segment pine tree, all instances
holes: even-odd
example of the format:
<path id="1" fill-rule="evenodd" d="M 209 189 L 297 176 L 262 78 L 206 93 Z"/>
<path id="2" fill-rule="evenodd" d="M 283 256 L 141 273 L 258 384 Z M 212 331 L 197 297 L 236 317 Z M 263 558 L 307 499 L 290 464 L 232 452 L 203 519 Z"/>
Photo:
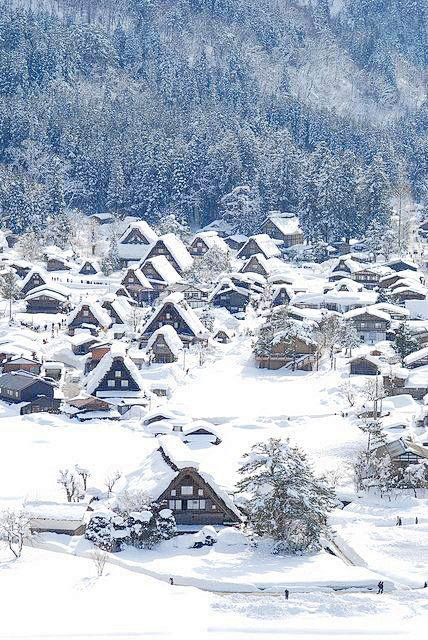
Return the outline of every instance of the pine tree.
<path id="1" fill-rule="evenodd" d="M 11 270 L 1 276 L 0 277 L 0 293 L 9 303 L 9 318 L 12 319 L 12 303 L 20 297 L 21 292 L 21 288 L 19 284 L 19 279 L 14 271 Z"/>
<path id="2" fill-rule="evenodd" d="M 396 330 L 395 335 L 394 348 L 396 352 L 400 355 L 402 362 L 405 357 L 414 352 L 420 349 L 420 344 L 417 338 L 413 336 L 410 330 L 409 325 L 405 322 L 401 322 Z"/>
<path id="3" fill-rule="evenodd" d="M 117 214 L 118 214 L 124 210 L 125 204 L 126 193 L 125 180 L 121 161 L 117 160 L 113 163 L 109 180 L 107 194 L 107 206 L 109 210 Z"/>
<path id="4" fill-rule="evenodd" d="M 238 471 L 242 477 L 238 484 L 238 490 L 242 493 L 248 513 L 249 525 L 257 535 L 272 538 L 274 542 L 274 552 L 293 553 L 317 549 L 320 545 L 320 537 L 328 532 L 327 517 L 334 505 L 334 492 L 325 477 L 315 475 L 305 453 L 296 446 L 290 445 L 289 441 L 271 438 L 266 442 L 256 443 L 244 457 L 245 461 Z"/>
<path id="5" fill-rule="evenodd" d="M 248 185 L 236 187 L 221 199 L 222 215 L 224 219 L 232 225 L 236 232 L 246 235 L 252 235 L 260 231 L 260 226 L 263 221 L 263 216 L 259 194 Z"/>

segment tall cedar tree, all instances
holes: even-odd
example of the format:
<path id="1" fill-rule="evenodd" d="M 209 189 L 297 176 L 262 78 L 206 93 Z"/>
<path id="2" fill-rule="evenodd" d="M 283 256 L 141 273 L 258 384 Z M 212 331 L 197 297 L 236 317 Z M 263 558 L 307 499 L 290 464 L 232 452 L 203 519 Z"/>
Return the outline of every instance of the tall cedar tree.
<path id="1" fill-rule="evenodd" d="M 274 542 L 274 552 L 294 553 L 319 549 L 321 535 L 328 534 L 327 517 L 335 503 L 334 491 L 325 477 L 315 475 L 305 453 L 299 447 L 290 445 L 289 441 L 271 438 L 266 442 L 259 442 L 252 447 L 250 452 L 244 455 L 244 462 L 238 471 L 242 477 L 238 484 L 238 489 L 243 495 L 249 518 L 249 524 L 257 535 L 272 538 Z"/>

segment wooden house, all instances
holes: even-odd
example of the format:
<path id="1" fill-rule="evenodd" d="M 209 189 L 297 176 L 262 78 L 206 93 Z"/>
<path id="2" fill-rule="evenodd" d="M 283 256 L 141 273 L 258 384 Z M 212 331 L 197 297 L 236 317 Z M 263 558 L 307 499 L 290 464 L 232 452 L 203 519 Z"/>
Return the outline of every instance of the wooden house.
<path id="1" fill-rule="evenodd" d="M 193 283 L 181 282 L 170 286 L 168 291 L 181 293 L 184 297 L 184 299 L 191 309 L 203 308 L 207 305 L 209 296 L 209 290 L 206 286 Z"/>
<path id="2" fill-rule="evenodd" d="M 64 287 L 49 285 L 42 285 L 33 289 L 25 296 L 26 310 L 27 313 L 36 314 L 40 313 L 49 314 L 67 313 L 70 309 L 70 295 Z"/>
<path id="3" fill-rule="evenodd" d="M 148 340 L 157 329 L 169 325 L 173 327 L 185 346 L 199 342 L 206 342 L 209 336 L 209 333 L 193 310 L 189 306 L 185 301 L 182 293 L 173 293 L 165 298 L 162 305 L 154 311 L 146 323 L 143 329 L 141 339 L 142 344 L 147 344 Z"/>
<path id="4" fill-rule="evenodd" d="M 30 501 L 25 503 L 25 509 L 30 517 L 30 526 L 33 533 L 53 533 L 74 536 L 83 535 L 86 528 L 86 515 L 88 511 L 93 511 L 87 502 L 80 502 L 64 503 L 41 501 Z"/>
<path id="5" fill-rule="evenodd" d="M 23 297 L 27 295 L 30 290 L 40 287 L 48 283 L 49 279 L 43 270 L 34 268 L 26 275 L 22 283 L 21 294 Z"/>
<path id="6" fill-rule="evenodd" d="M 183 343 L 174 327 L 170 325 L 164 325 L 155 331 L 150 337 L 148 341 L 146 350 L 150 358 L 150 362 L 159 363 L 171 363 L 177 361 L 180 353 L 183 349 Z"/>
<path id="7" fill-rule="evenodd" d="M 304 238 L 299 222 L 298 217 L 294 214 L 287 213 L 273 212 L 264 221 L 261 226 L 261 232 L 269 236 L 274 239 L 282 242 L 282 247 L 287 248 L 299 244 L 303 244 Z"/>
<path id="8" fill-rule="evenodd" d="M 356 272 L 361 270 L 361 264 L 352 258 L 346 257 L 341 257 L 333 268 L 331 273 L 329 277 L 329 281 L 332 282 L 345 278 L 353 279 L 353 277 Z"/>
<path id="9" fill-rule="evenodd" d="M 370 355 L 354 357 L 350 362 L 350 373 L 353 375 L 375 375 L 380 373 L 380 363 L 378 359 Z"/>
<path id="10" fill-rule="evenodd" d="M 50 383 L 38 377 L 25 373 L 11 372 L 13 373 L 5 373 L 0 376 L 0 399 L 10 403 L 30 402 L 38 397 L 43 396 L 50 398 L 54 398 L 54 386 Z"/>
<path id="11" fill-rule="evenodd" d="M 138 305 L 149 304 L 157 297 L 158 293 L 155 292 L 152 286 L 140 268 L 136 267 L 137 268 L 128 268 L 120 284 L 125 287 L 128 292 Z"/>
<path id="12" fill-rule="evenodd" d="M 103 399 L 92 396 L 71 399 L 64 403 L 63 412 L 71 418 L 75 418 L 82 422 L 95 419 L 102 419 L 117 420 L 120 418 L 120 414 L 115 405 Z"/>
<path id="13" fill-rule="evenodd" d="M 91 346 L 88 351 L 89 357 L 86 359 L 84 372 L 87 374 L 95 368 L 106 354 L 110 352 L 112 344 L 111 342 L 106 342 L 102 343 L 98 342 Z"/>
<path id="14" fill-rule="evenodd" d="M 210 303 L 215 307 L 223 307 L 233 314 L 246 312 L 245 311 L 250 300 L 251 293 L 249 289 L 235 284 L 230 278 L 225 278 L 216 286 L 209 299 Z"/>
<path id="15" fill-rule="evenodd" d="M 186 531 L 185 526 L 224 525 L 232 525 L 241 524 L 242 516 L 227 492 L 217 484 L 212 476 L 201 469 L 198 461 L 192 459 L 192 452 L 176 435 L 164 435 L 159 437 L 159 448 L 146 458 L 140 468 L 126 477 L 126 490 L 131 494 L 144 492 L 153 500 L 161 503 L 172 510 L 176 521 L 181 531 Z"/>
<path id="16" fill-rule="evenodd" d="M 316 363 L 317 344 L 312 339 L 296 336 L 292 338 L 282 339 L 278 334 L 278 338 L 272 349 L 270 355 L 257 355 L 255 359 L 258 367 L 273 370 L 277 370 L 286 367 L 292 371 L 296 370 L 311 371 Z"/>
<path id="17" fill-rule="evenodd" d="M 267 259 L 280 256 L 281 252 L 274 240 L 266 234 L 260 234 L 249 237 L 247 241 L 239 251 L 237 255 L 237 258 L 247 259 L 256 254 L 262 254 Z"/>
<path id="18" fill-rule="evenodd" d="M 381 445 L 374 450 L 375 456 L 379 458 L 387 457 L 390 463 L 396 471 L 405 471 L 408 466 L 421 463 L 428 460 L 428 448 L 422 445 L 416 443 L 406 438 L 402 437 L 394 441 Z"/>
<path id="19" fill-rule="evenodd" d="M 148 259 L 140 266 L 140 270 L 147 279 L 153 289 L 147 293 L 147 298 L 150 303 L 154 300 L 165 290 L 183 282 L 181 276 L 167 259 L 165 256 L 158 256 Z"/>
<path id="20" fill-rule="evenodd" d="M 217 330 L 213 337 L 213 339 L 222 344 L 227 344 L 231 342 L 232 341 L 233 333 L 229 330 L 225 328 L 222 328 Z"/>
<path id="21" fill-rule="evenodd" d="M 364 268 L 354 272 L 353 277 L 355 281 L 361 284 L 368 289 L 372 289 L 378 286 L 380 281 L 381 276 L 379 272 L 375 270 L 368 267 Z"/>
<path id="22" fill-rule="evenodd" d="M 72 351 L 75 355 L 86 355 L 89 351 L 91 347 L 98 341 L 97 337 L 92 335 L 89 331 L 80 331 L 70 338 L 71 347 Z"/>
<path id="23" fill-rule="evenodd" d="M 82 302 L 68 317 L 68 330 L 70 335 L 74 335 L 76 329 L 90 326 L 99 329 L 105 330 L 109 328 L 112 323 L 110 317 L 107 312 L 103 309 L 99 303 L 95 302 Z"/>
<path id="24" fill-rule="evenodd" d="M 240 271 L 240 272 L 244 273 L 249 272 L 257 273 L 265 277 L 269 275 L 270 271 L 267 259 L 261 254 L 256 254 L 247 259 Z"/>
<path id="25" fill-rule="evenodd" d="M 52 398 L 44 396 L 41 396 L 23 405 L 20 410 L 20 415 L 27 415 L 35 413 L 39 413 L 43 412 L 45 413 L 56 414 L 60 413 L 61 400 L 57 398 Z"/>
<path id="26" fill-rule="evenodd" d="M 428 346 L 418 350 L 410 354 L 404 358 L 404 366 L 409 369 L 412 369 L 428 365 Z"/>
<path id="27" fill-rule="evenodd" d="M 215 247 L 225 253 L 229 252 L 229 247 L 216 231 L 201 231 L 195 235 L 189 247 L 190 254 L 194 257 L 203 257 L 211 248 Z"/>
<path id="28" fill-rule="evenodd" d="M 2 363 L 2 373 L 8 373 L 20 371 L 24 371 L 35 375 L 39 375 L 41 371 L 41 363 L 35 360 L 30 359 L 17 356 L 19 357 L 14 357 Z"/>
<path id="29" fill-rule="evenodd" d="M 83 262 L 78 271 L 79 275 L 94 275 L 101 272 L 101 270 L 99 264 L 96 260 L 92 260 L 88 259 Z"/>
<path id="30" fill-rule="evenodd" d="M 396 259 L 390 261 L 386 264 L 389 268 L 397 272 L 405 271 L 409 270 L 410 271 L 418 271 L 418 267 L 411 261 L 400 258 Z"/>
<path id="31" fill-rule="evenodd" d="M 115 218 L 113 214 L 109 213 L 94 213 L 89 216 L 89 219 L 98 225 L 112 224 L 115 220 Z"/>
<path id="32" fill-rule="evenodd" d="M 144 261 L 157 256 L 164 256 L 180 275 L 192 267 L 193 259 L 181 239 L 171 233 L 169 233 L 162 236 L 157 240 L 149 251 Z"/>
<path id="33" fill-rule="evenodd" d="M 51 256 L 47 258 L 46 269 L 48 272 L 55 271 L 70 271 L 72 267 L 66 260 L 58 256 Z"/>
<path id="34" fill-rule="evenodd" d="M 141 375 L 136 366 L 126 353 L 124 345 L 120 343 L 115 343 L 88 376 L 86 382 L 86 390 L 88 394 L 100 398 L 117 398 L 138 397 L 142 399 L 148 398 Z"/>
<path id="35" fill-rule="evenodd" d="M 201 420 L 197 420 L 187 427 L 183 429 L 183 442 L 186 444 L 195 444 L 199 446 L 203 445 L 204 443 L 216 445 L 220 445 L 222 441 L 211 423 Z"/>
<path id="36" fill-rule="evenodd" d="M 118 249 L 121 265 L 125 267 L 134 262 L 138 262 L 146 257 L 151 247 L 155 244 L 158 239 L 157 235 L 145 221 L 135 221 L 130 224 L 119 239 L 118 245 Z"/>
<path id="37" fill-rule="evenodd" d="M 244 245 L 247 241 L 249 237 L 242 234 L 235 234 L 225 238 L 225 242 L 228 247 L 234 250 L 239 251 Z"/>
<path id="38" fill-rule="evenodd" d="M 15 261 L 11 263 L 10 262 L 10 267 L 15 271 L 19 278 L 24 279 L 32 269 L 31 263 L 24 261 Z"/>
<path id="39" fill-rule="evenodd" d="M 119 297 L 113 294 L 107 294 L 104 298 L 101 306 L 109 315 L 113 325 L 124 325 L 129 323 L 132 310 L 131 306 L 126 299 L 122 296 Z"/>
<path id="40" fill-rule="evenodd" d="M 286 285 L 275 285 L 272 290 L 272 306 L 276 306 L 289 304 L 294 294 L 294 293 L 290 287 Z"/>
<path id="41" fill-rule="evenodd" d="M 386 334 L 390 324 L 391 319 L 389 315 L 377 309 L 370 307 L 364 307 L 359 309 L 355 309 L 344 314 L 344 318 L 351 320 L 353 323 L 362 343 L 371 344 L 386 340 Z"/>

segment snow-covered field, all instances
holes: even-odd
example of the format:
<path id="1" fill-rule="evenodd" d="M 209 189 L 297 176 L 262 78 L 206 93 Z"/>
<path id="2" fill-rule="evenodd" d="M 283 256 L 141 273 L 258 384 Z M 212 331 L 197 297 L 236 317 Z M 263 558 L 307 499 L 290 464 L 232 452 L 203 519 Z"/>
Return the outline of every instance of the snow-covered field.
<path id="1" fill-rule="evenodd" d="M 91 560 L 27 547 L 20 561 L 12 562 L 3 552 L 0 557 L 0 596 L 2 604 L 0 638 L 11 639 L 65 638 L 74 640 L 85 638 L 130 640 L 134 638 L 211 638 L 215 639 L 238 638 L 298 637 L 371 638 L 379 635 L 384 638 L 413 638 L 422 636 L 428 613 L 428 598 L 423 591 L 406 591 L 387 594 L 335 593 L 319 591 L 292 593 L 289 601 L 285 602 L 281 594 L 214 594 L 191 587 L 171 586 L 167 583 L 109 564 L 103 576 L 98 578 Z"/>

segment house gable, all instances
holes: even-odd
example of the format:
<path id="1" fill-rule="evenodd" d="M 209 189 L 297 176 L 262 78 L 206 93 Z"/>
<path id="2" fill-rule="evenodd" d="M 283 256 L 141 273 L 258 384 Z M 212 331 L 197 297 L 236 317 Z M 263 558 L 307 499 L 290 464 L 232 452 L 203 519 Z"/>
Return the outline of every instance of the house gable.
<path id="1" fill-rule="evenodd" d="M 224 502 L 216 493 L 207 481 L 192 467 L 187 467 L 179 470 L 175 467 L 177 475 L 159 497 L 159 501 L 165 502 L 167 507 L 173 511 L 177 524 L 234 524 L 240 521 L 236 514 L 232 512 Z M 174 465 L 167 459 L 169 465 L 174 469 Z"/>

